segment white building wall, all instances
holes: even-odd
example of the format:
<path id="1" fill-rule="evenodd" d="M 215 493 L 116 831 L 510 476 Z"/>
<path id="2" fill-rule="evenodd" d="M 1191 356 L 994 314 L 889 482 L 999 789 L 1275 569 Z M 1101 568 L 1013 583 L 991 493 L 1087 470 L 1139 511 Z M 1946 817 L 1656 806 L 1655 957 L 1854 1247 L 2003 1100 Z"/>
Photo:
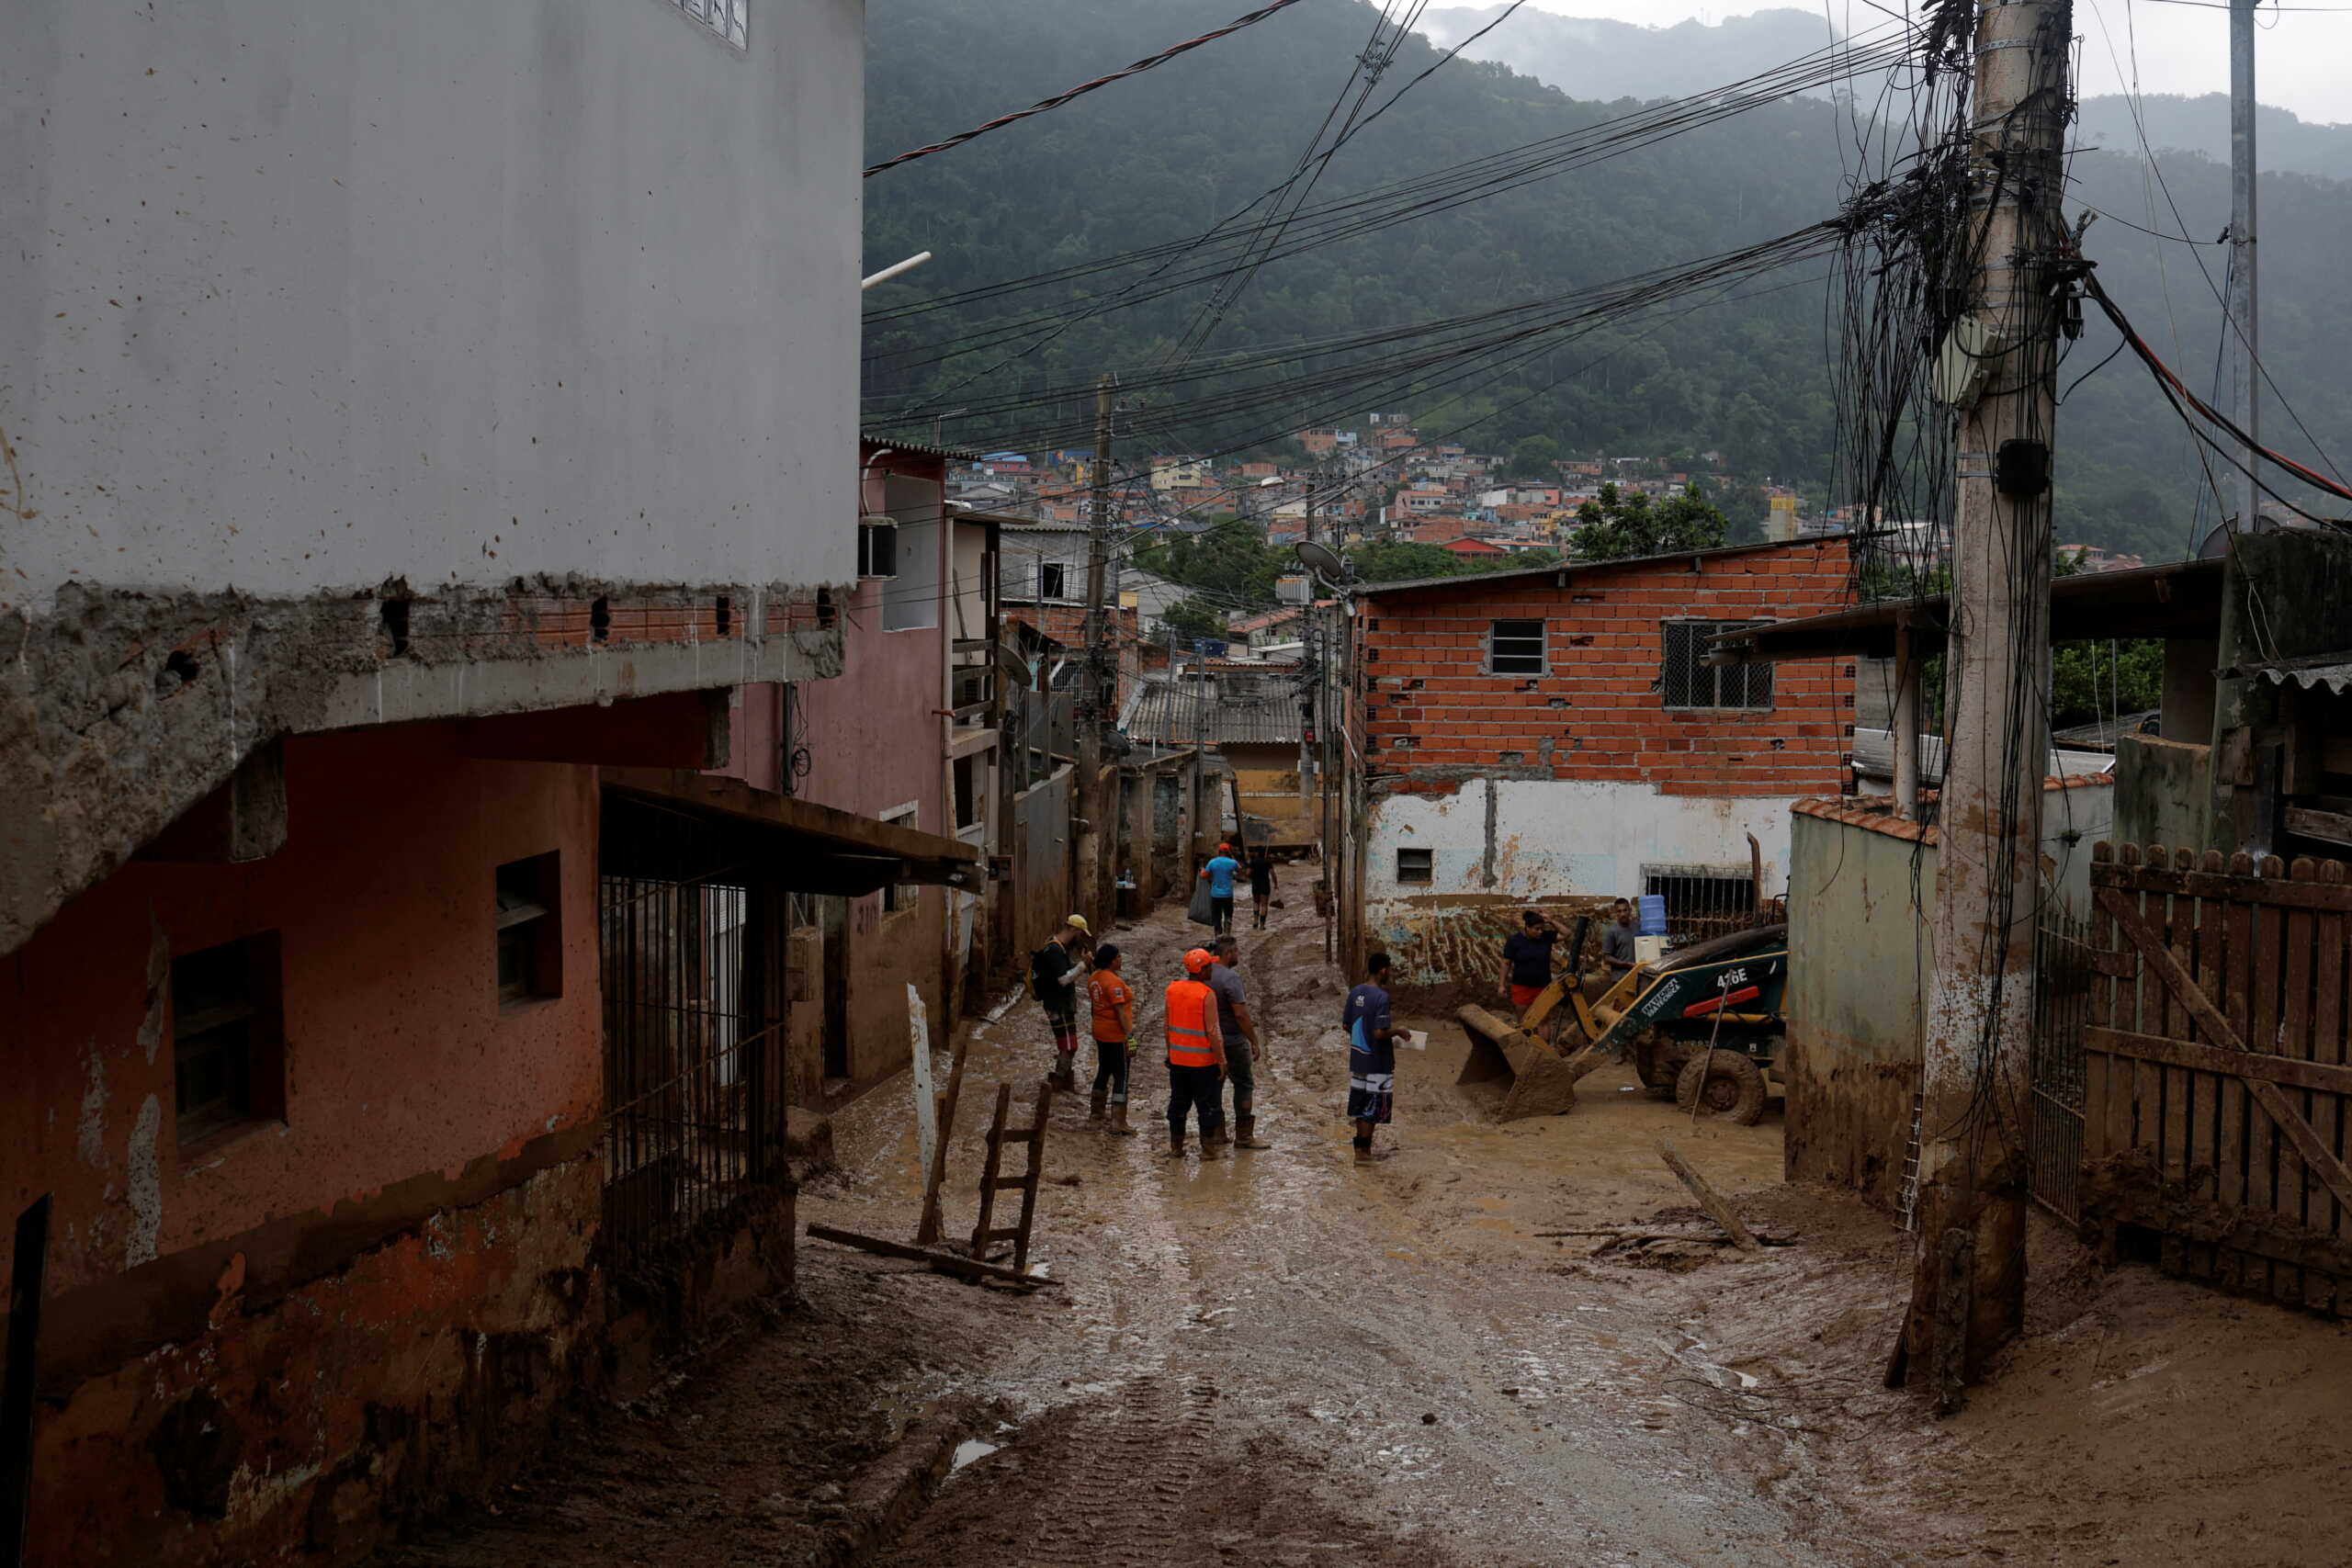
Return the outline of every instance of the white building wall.
<path id="1" fill-rule="evenodd" d="M 238 591 L 262 597 L 340 593 L 405 577 L 416 592 L 540 575 L 662 583 L 817 583 L 853 577 L 864 46 L 863 0 L 749 0 L 747 49 L 738 50 L 666 0 L 178 0 L 156 6 L 25 0 L 7 6 L 0 61 L 0 224 L 10 255 L 0 299 L 0 426 L 15 461 L 0 477 L 0 595 L 38 615 L 63 583 Z"/>
<path id="2" fill-rule="evenodd" d="M 1640 892 L 1645 865 L 1706 865 L 1747 870 L 1749 832 L 1760 841 L 1768 893 L 1785 887 L 1790 842 L 1790 797 L 1700 797 L 1658 795 L 1644 784 L 1472 778 L 1451 796 L 1396 793 L 1372 801 L 1365 891 L 1370 903 L 1466 896 L 1522 899 L 1628 896 Z M 1399 848 L 1430 849 L 1433 878 L 1429 884 L 1398 883 L 1396 875 Z"/>

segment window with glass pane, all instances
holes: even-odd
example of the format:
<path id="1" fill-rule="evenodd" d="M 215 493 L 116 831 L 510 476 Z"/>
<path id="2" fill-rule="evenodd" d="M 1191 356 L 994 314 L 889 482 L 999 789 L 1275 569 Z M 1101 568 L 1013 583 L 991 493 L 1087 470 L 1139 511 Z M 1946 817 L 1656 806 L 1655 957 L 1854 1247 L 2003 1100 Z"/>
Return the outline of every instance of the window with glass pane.
<path id="1" fill-rule="evenodd" d="M 1545 623 L 1540 619 L 1507 619 L 1491 622 L 1488 655 L 1488 672 L 1500 675 L 1539 675 L 1545 672 Z"/>

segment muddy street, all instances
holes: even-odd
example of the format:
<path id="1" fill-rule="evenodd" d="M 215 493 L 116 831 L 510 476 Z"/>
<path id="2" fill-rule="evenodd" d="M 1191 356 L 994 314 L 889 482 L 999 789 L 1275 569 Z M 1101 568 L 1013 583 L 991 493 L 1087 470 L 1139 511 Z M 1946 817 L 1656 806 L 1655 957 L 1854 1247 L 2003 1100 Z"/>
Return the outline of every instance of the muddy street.
<path id="1" fill-rule="evenodd" d="M 1461 1031 L 1433 1019 L 1428 1053 L 1400 1053 L 1398 1117 L 1370 1168 L 1351 1159 L 1337 978 L 1321 959 L 1321 925 L 1296 909 L 1243 938 L 1243 970 L 1272 1060 L 1260 1068 L 1261 1151 L 1169 1156 L 1163 1072 L 1149 1055 L 1136 1074 L 1136 1137 L 1108 1136 L 1080 1097 L 1059 1096 L 1047 1138 L 1034 1262 L 1061 1286 L 1027 1294 L 957 1283 L 909 1264 L 804 1240 L 798 1307 L 719 1349 L 668 1396 L 594 1426 L 492 1517 L 453 1523 L 390 1558 L 403 1568 L 566 1562 L 1201 1563 L 1794 1564 L 2307 1562 L 2345 1487 L 2321 1450 L 2270 1450 L 2300 1508 L 2242 1508 L 2245 1460 L 2148 1473 L 2132 1453 L 2186 1408 L 2251 1444 L 2310 1426 L 2350 1390 L 2327 1359 L 2339 1331 L 2128 1270 L 2098 1280 L 2066 1237 L 2038 1237 L 2037 1337 L 1965 1416 L 1940 1426 L 1875 1377 L 1895 1321 L 1909 1239 L 1844 1197 L 1781 1185 L 1779 1109 L 1753 1129 L 1688 1119 L 1611 1067 L 1585 1079 L 1570 1116 L 1494 1123 L 1488 1086 L 1456 1089 Z M 888 1083 L 836 1119 L 840 1168 L 803 1190 L 801 1221 L 910 1238 L 922 1191 L 908 1084 Z M 972 1227 L 982 1119 L 1000 1081 L 1027 1099 L 1050 1059 L 1038 1012 L 1025 998 L 975 1029 L 950 1165 L 946 1235 Z M 1707 1242 L 1627 1245 L 1600 1232 L 1709 1232 L 1654 1152 L 1668 1134 L 1776 1246 L 1750 1258 Z M 1195 929 L 1172 909 L 1117 933 L 1146 1030 Z M 2204 1531 L 2227 1517 L 2239 1554 L 2207 1556 Z M 2160 1337 L 2172 1358 L 2155 1382 L 2140 1380 Z M 2107 1345 L 2098 1365 L 2075 1354 L 2088 1335 Z M 2278 1343 L 2249 1350 L 2246 1321 Z"/>

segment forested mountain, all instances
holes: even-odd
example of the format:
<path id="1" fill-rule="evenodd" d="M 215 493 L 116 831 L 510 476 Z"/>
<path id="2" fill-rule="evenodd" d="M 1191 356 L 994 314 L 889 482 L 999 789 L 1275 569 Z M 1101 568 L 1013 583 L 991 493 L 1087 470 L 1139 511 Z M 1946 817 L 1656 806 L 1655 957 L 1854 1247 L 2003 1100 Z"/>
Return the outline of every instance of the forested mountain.
<path id="1" fill-rule="evenodd" d="M 1601 17 L 1567 17 L 1524 6 L 1473 41 L 1467 41 L 1503 17 L 1507 6 L 1434 7 L 1422 15 L 1419 27 L 1440 48 L 1466 43 L 1465 57 L 1505 64 L 1574 96 L 1602 99 L 1679 96 L 1704 91 L 1825 46 L 1833 39 L 1821 11 L 1775 7 L 1708 24 L 1692 21 L 1656 28 Z M 2135 126 L 2131 100 L 2117 95 L 2095 95 L 2080 103 L 2076 135 L 2084 145 L 2124 152 L 2136 150 L 2143 127 L 2150 148 L 2198 154 L 2226 164 L 2230 157 L 2229 105 L 2225 92 L 2197 96 L 2143 94 Z M 2256 118 L 2261 166 L 2274 171 L 2352 180 L 2352 126 L 2306 122 L 2287 109 L 2262 106 Z M 1873 77 L 1855 89 L 1864 106 L 1874 101 L 1882 83 Z"/>
<path id="2" fill-rule="evenodd" d="M 1319 0 L 1055 111 L 866 181 L 868 267 L 929 248 L 934 264 L 867 297 L 868 313 L 1200 233 L 1291 174 L 1345 85 L 1374 27 L 1373 6 Z M 1533 184 L 1268 264 L 1220 314 L 1208 355 L 1517 303 L 1708 256 L 1797 230 L 1838 210 L 1854 131 L 1826 102 L 1796 97 Z M 1496 450 L 1539 433 L 1572 450 L 1720 452 L 1741 475 L 1823 485 L 1833 470 L 1829 363 L 1838 350 L 1818 263 L 1789 271 L 1777 293 L 1623 321 L 1523 360 L 1484 386 L 1430 378 L 1400 401 L 1424 423 Z M 1142 275 L 1133 267 L 1035 291 L 869 324 L 868 418 L 982 446 L 1076 443 L 1087 389 L 1102 369 L 1140 373 L 1193 321 L 1205 288 L 1089 318 L 1080 306 Z M 1229 19 L 1232 0 L 1022 0 L 980 17 L 956 0 L 869 0 L 869 162 L 956 132 Z M 2074 390 L 2059 421 L 2061 534 L 2118 547 L 2176 555 L 2192 528 L 2199 470 L 2174 417 L 2128 355 Z M 2324 445 L 2352 431 L 2352 303 L 2337 285 L 2352 235 L 2352 188 L 2283 175 L 2266 181 L 2265 325 L 2269 368 Z M 1623 116 L 1630 106 L 1581 102 L 1495 64 L 1454 61 L 1420 83 L 1330 159 L 1313 192 L 1318 203 Z M 2087 243 L 2109 287 L 2160 351 L 2195 385 L 2211 379 L 2220 321 L 2199 260 L 2219 284 L 2222 253 L 2100 221 Z M 2074 160 L 2075 197 L 2147 229 L 2209 241 L 2226 215 L 2226 172 L 2193 160 L 2165 171 L 2176 215 L 2132 160 L 2090 152 Z M 1122 450 L 1248 446 L 1305 423 L 1399 402 L 1300 399 L 1295 412 L 1222 420 L 1202 412 L 1195 389 L 1136 394 Z M 995 321 L 1057 315 L 1061 331 L 1005 365 L 1006 348 L 926 365 L 923 351 Z M 1410 39 L 1382 85 L 1376 103 L 1436 61 L 1435 50 Z M 2116 345 L 2096 320 L 2068 363 L 2069 380 Z M 1004 408 L 1015 392 L 1069 393 L 1052 412 Z M 2282 414 L 2266 428 L 2307 456 Z"/>

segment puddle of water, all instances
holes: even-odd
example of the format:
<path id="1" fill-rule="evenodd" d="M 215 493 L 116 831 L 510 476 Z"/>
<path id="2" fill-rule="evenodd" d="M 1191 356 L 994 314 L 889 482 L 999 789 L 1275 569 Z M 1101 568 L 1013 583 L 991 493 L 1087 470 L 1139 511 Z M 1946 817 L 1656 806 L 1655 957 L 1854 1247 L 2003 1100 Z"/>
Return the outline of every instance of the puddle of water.
<path id="1" fill-rule="evenodd" d="M 1001 1450 L 1002 1445 L 975 1438 L 967 1440 L 958 1445 L 952 1458 L 950 1474 L 954 1473 Z"/>

